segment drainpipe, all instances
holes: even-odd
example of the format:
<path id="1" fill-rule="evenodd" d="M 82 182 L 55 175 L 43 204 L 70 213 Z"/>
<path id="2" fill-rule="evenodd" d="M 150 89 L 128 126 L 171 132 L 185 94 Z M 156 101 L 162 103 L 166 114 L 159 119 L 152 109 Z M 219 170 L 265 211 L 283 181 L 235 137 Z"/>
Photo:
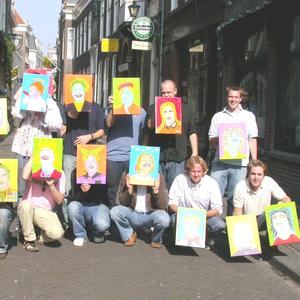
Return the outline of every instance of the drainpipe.
<path id="1" fill-rule="evenodd" d="M 162 81 L 162 69 L 163 51 L 163 42 L 164 24 L 164 0 L 160 0 L 160 9 L 161 13 L 160 26 L 160 35 L 159 60 L 159 81 L 157 86 L 160 87 L 160 85 Z"/>

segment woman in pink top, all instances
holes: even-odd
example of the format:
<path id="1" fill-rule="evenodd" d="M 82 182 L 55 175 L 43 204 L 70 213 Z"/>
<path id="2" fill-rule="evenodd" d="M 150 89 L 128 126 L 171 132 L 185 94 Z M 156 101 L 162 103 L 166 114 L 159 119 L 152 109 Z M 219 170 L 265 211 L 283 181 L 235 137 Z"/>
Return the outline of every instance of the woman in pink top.
<path id="1" fill-rule="evenodd" d="M 37 239 L 34 227 L 37 227 L 41 229 L 41 238 L 39 241 L 47 243 L 60 239 L 63 236 L 64 232 L 60 222 L 55 212 L 54 211 L 56 204 L 61 204 L 64 198 L 65 184 L 65 177 L 62 171 L 62 176 L 59 180 L 49 179 L 40 179 L 42 180 L 32 179 L 32 158 L 30 158 L 23 169 L 23 179 L 29 182 L 28 183 L 23 197 L 18 207 L 18 214 L 22 227 L 24 238 L 24 246 L 27 251 L 35 252 L 39 251 L 36 241 Z"/>

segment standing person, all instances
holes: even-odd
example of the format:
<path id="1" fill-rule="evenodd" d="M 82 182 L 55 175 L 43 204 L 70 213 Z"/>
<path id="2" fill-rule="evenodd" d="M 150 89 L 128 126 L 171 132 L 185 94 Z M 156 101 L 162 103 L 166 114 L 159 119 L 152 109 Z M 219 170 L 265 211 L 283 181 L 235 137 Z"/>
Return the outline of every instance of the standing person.
<path id="1" fill-rule="evenodd" d="M 59 180 L 49 179 L 44 179 L 38 180 L 32 178 L 32 158 L 30 158 L 24 167 L 22 175 L 24 180 L 29 182 L 28 184 L 22 200 L 18 206 L 18 214 L 21 224 L 24 237 L 24 248 L 30 252 L 35 252 L 39 251 L 37 243 L 37 238 L 34 227 L 37 227 L 41 229 L 41 235 L 39 241 L 41 243 L 48 243 L 59 239 L 63 236 L 64 231 L 58 218 L 54 210 L 56 205 L 62 204 L 64 196 L 65 186 L 65 177 L 62 171 L 62 176 Z"/>
<path id="2" fill-rule="evenodd" d="M 20 96 L 22 91 L 21 87 L 16 94 L 15 98 L 16 100 L 15 104 L 12 110 L 12 115 L 20 122 L 12 143 L 12 152 L 16 153 L 16 157 L 18 160 L 18 174 L 22 174 L 23 169 L 33 152 L 33 142 L 34 138 L 51 138 L 51 132 L 60 132 L 62 125 L 62 119 L 60 115 L 59 109 L 55 101 L 50 96 L 48 99 L 46 113 L 29 111 L 20 111 Z M 22 178 L 22 176 L 18 176 L 18 198 L 21 199 L 26 187 L 25 182 Z"/>
<path id="3" fill-rule="evenodd" d="M 208 232 L 212 235 L 208 240 L 208 244 L 213 244 L 214 240 L 213 239 L 225 229 L 225 223 L 221 217 L 223 206 L 221 195 L 217 182 L 207 174 L 207 167 L 205 161 L 199 156 L 193 156 L 186 161 L 185 172 L 176 177 L 171 187 L 169 194 L 169 211 L 171 214 L 171 226 L 175 229 L 177 211 L 179 207 L 201 208 L 206 210 Z"/>
<path id="4" fill-rule="evenodd" d="M 216 148 L 216 152 L 214 160 L 212 162 L 211 175 L 218 183 L 222 196 L 223 196 L 227 186 L 227 215 L 232 215 L 233 211 L 233 198 L 234 190 L 238 182 L 246 177 L 246 167 L 249 161 L 250 153 L 252 159 L 257 159 L 257 142 L 258 130 L 254 114 L 243 109 L 241 105 L 242 97 L 244 93 L 241 87 L 230 86 L 226 88 L 227 96 L 227 106 L 221 111 L 215 114 L 212 119 L 208 135 L 210 144 L 212 147 Z M 245 159 L 219 160 L 219 149 L 218 145 L 219 139 L 219 135 L 218 131 L 220 125 L 225 123 L 245 123 L 246 127 L 247 156 Z"/>
<path id="5" fill-rule="evenodd" d="M 104 136 L 104 113 L 102 108 L 96 103 L 92 103 L 92 107 L 90 112 L 80 112 L 70 111 L 66 113 L 66 132 L 64 136 L 64 148 L 63 167 L 66 177 L 66 186 L 64 202 L 62 207 L 62 211 L 64 216 L 64 225 L 67 227 L 68 222 L 67 207 L 69 199 L 69 194 L 71 190 L 71 177 L 72 171 L 76 168 L 77 156 L 77 145 L 82 144 L 86 144 L 95 143 L 97 139 L 98 139 Z"/>
<path id="6" fill-rule="evenodd" d="M 148 133 L 148 138 L 145 143 L 149 144 L 149 146 L 159 146 L 161 151 L 160 154 L 160 173 L 163 174 L 166 180 L 167 189 L 169 190 L 176 176 L 183 173 L 185 160 L 190 156 L 194 156 L 198 155 L 198 139 L 196 131 L 195 121 L 191 110 L 187 103 L 182 103 L 182 134 L 155 134 L 155 104 L 149 107 L 147 119 L 147 126 L 150 131 Z M 162 82 L 161 87 L 161 97 L 175 97 L 177 93 L 175 81 L 167 79 Z M 189 145 L 191 148 L 191 154 L 189 150 Z"/>
<path id="7" fill-rule="evenodd" d="M 90 228 L 92 238 L 95 243 L 103 243 L 105 240 L 105 232 L 110 226 L 109 208 L 105 205 L 106 197 L 105 186 L 98 184 L 76 184 L 75 175 L 76 173 L 74 169 L 72 190 L 71 201 L 68 205 L 68 214 L 70 221 L 72 224 L 73 231 L 75 238 L 73 242 L 74 246 L 82 247 L 87 238 L 87 234 L 88 228 Z"/>
<path id="8" fill-rule="evenodd" d="M 112 107 L 113 103 L 113 98 L 111 95 L 108 100 L 110 105 L 107 111 L 106 124 L 109 129 L 107 137 L 107 185 L 108 201 L 110 208 L 116 205 L 116 196 L 121 176 L 123 172 L 128 172 L 129 168 L 129 164 L 131 145 L 136 145 L 140 144 L 142 133 L 144 128 L 146 113 L 143 108 L 140 109 L 140 113 L 136 115 L 114 115 Z"/>
<path id="9" fill-rule="evenodd" d="M 256 214 L 259 228 L 265 225 L 265 208 L 271 204 L 271 199 L 273 198 L 280 202 L 289 202 L 292 200 L 286 194 L 280 186 L 271 177 L 267 176 L 267 165 L 259 160 L 254 160 L 249 162 L 247 166 L 247 178 L 239 182 L 236 187 L 234 194 L 233 201 L 234 208 L 233 215 L 252 214 Z"/>
<path id="10" fill-rule="evenodd" d="M 136 229 L 151 231 L 152 226 L 153 230 L 151 240 L 151 248 L 161 248 L 162 238 L 163 233 L 169 226 L 170 219 L 168 214 L 166 211 L 166 205 L 168 196 L 163 175 L 160 175 L 156 181 L 154 187 L 146 186 L 134 186 L 129 183 L 130 179 L 129 175 L 125 171 L 122 175 L 120 183 L 117 197 L 120 203 L 120 205 L 113 207 L 110 212 L 111 219 L 115 222 L 125 247 L 130 247 L 135 245 L 137 238 Z"/>

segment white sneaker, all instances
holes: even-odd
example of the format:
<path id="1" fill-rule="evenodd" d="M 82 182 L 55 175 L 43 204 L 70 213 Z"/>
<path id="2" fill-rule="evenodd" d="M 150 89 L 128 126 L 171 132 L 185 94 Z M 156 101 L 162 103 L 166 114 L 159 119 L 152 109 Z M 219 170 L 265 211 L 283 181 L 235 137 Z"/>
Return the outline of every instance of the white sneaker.
<path id="1" fill-rule="evenodd" d="M 83 238 L 79 237 L 80 238 L 75 238 L 73 242 L 74 246 L 81 247 L 82 247 L 84 243 L 86 240 L 87 239 Z"/>

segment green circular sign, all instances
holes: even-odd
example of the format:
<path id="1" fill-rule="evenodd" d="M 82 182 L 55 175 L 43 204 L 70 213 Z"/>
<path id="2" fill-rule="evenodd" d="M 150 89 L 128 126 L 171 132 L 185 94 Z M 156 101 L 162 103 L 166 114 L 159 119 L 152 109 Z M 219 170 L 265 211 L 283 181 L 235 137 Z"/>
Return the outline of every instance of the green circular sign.
<path id="1" fill-rule="evenodd" d="M 154 25 L 151 19 L 147 17 L 139 17 L 132 22 L 131 27 L 132 32 L 135 38 L 136 38 L 139 40 L 147 40 L 152 37 L 152 36 L 154 32 Z"/>

